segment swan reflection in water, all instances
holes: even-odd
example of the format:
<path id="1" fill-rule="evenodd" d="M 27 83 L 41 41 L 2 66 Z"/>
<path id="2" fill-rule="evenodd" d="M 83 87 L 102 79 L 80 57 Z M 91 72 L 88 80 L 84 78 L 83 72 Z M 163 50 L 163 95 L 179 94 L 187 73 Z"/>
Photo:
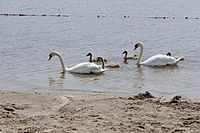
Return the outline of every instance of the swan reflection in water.
<path id="1" fill-rule="evenodd" d="M 53 86 L 56 85 L 60 87 L 63 87 L 64 82 L 60 79 L 58 80 L 53 79 L 55 78 L 49 77 L 49 86 Z"/>
<path id="2" fill-rule="evenodd" d="M 57 85 L 61 87 L 63 86 L 64 82 L 63 81 L 65 78 L 65 72 L 61 72 L 61 74 L 59 78 L 58 80 L 57 78 L 57 80 L 52 77 L 49 77 L 49 86 L 52 86 Z"/>
<path id="3" fill-rule="evenodd" d="M 144 77 L 143 70 L 141 67 L 137 67 L 137 74 L 138 72 L 136 79 L 137 82 L 134 82 L 133 88 L 139 89 L 138 90 L 139 92 L 142 88 L 143 90 L 143 88 L 145 85 L 144 86 L 145 80 L 143 77 Z"/>
<path id="4" fill-rule="evenodd" d="M 71 73 L 70 76 L 66 74 L 70 74 L 69 73 L 63 72 L 61 72 L 59 77 L 58 79 L 51 77 L 49 77 L 49 86 L 53 86 L 57 85 L 55 86 L 63 87 L 65 81 L 63 80 L 67 80 L 66 78 L 68 77 L 66 76 L 70 77 L 74 77 L 78 78 L 79 81 L 84 82 L 91 82 L 100 80 L 100 76 L 104 74 L 83 74 Z"/>

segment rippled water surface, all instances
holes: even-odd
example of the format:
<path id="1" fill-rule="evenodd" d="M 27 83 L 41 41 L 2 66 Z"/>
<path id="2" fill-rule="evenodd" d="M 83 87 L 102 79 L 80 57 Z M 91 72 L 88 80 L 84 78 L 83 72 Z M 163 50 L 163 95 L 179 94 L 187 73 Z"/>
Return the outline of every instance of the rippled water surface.
<path id="1" fill-rule="evenodd" d="M 43 14 L 69 14 L 69 17 L 37 16 L 0 16 L 0 88 L 11 89 L 37 89 L 60 90 L 99 91 L 113 92 L 134 93 L 148 91 L 158 94 L 165 95 L 200 95 L 200 60 L 199 56 L 200 46 L 200 19 L 196 19 L 200 14 L 199 6 L 200 0 L 142 0 L 138 1 L 132 0 L 58 0 L 16 0 L 14 1 L 3 1 L 0 5 L 0 13 L 20 13 L 40 15 Z M 92 52 L 95 56 L 102 56 L 108 60 L 108 64 L 120 64 L 121 68 L 115 69 L 110 69 L 102 75 L 83 75 L 66 73 L 61 75 L 61 67 L 58 58 L 54 57 L 51 61 L 47 61 L 49 53 L 55 50 L 59 51 L 62 55 L 67 66 L 70 67 L 79 63 L 88 61 L 87 53 Z M 124 64 L 122 52 L 127 49 L 131 55 L 135 54 L 139 54 L 139 50 L 133 52 L 133 45 L 140 41 L 144 43 L 144 52 L 143 59 L 146 59 L 153 55 L 160 53 L 165 54 L 170 51 L 172 55 L 186 58 L 175 68 L 153 68 L 145 67 L 137 68 L 135 60 L 129 60 L 128 64 Z M 159 18 L 158 19 L 150 18 L 150 16 L 163 16 L 170 17 L 165 19 Z M 124 15 L 130 16 L 130 18 L 124 18 Z M 99 19 L 96 15 L 100 15 Z M 184 18 L 188 15 L 188 19 Z"/>

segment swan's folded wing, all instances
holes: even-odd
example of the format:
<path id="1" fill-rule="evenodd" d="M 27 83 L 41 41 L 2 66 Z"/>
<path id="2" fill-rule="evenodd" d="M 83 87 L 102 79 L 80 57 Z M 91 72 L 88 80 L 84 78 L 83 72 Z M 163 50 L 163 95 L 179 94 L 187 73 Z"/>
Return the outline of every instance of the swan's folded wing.
<path id="1" fill-rule="evenodd" d="M 92 63 L 88 62 L 84 62 L 84 63 L 77 64 L 77 65 L 69 69 L 69 72 L 80 73 L 98 73 L 103 72 L 103 70 L 100 65 L 99 65 Z"/>
<path id="2" fill-rule="evenodd" d="M 142 62 L 142 64 L 156 66 L 160 66 L 171 65 L 176 63 L 176 59 L 173 57 L 172 57 L 165 55 L 160 54 L 158 55 L 153 56 L 146 60 L 147 61 Z"/>

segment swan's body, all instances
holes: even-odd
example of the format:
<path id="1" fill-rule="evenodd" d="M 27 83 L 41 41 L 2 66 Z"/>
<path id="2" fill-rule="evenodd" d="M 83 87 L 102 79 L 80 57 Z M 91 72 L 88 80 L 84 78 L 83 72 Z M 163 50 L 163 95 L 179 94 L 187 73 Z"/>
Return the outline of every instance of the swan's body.
<path id="1" fill-rule="evenodd" d="M 140 54 L 138 58 L 137 64 L 140 65 L 153 66 L 157 67 L 155 66 L 176 66 L 176 65 L 181 59 L 182 58 L 177 58 L 177 59 L 174 57 L 169 56 L 167 55 L 159 54 L 151 57 L 145 61 L 142 62 L 141 59 L 142 59 L 143 51 L 143 44 L 140 42 L 136 44 L 134 50 L 136 50 L 139 46 L 140 48 Z"/>
<path id="2" fill-rule="evenodd" d="M 99 65 L 93 63 L 87 62 L 81 63 L 74 66 L 70 68 L 66 68 L 62 57 L 61 54 L 56 51 L 54 51 L 50 53 L 49 56 L 49 60 L 54 56 L 58 56 L 60 60 L 63 71 L 64 72 L 78 73 L 81 74 L 97 74 L 102 73 L 106 70 L 104 69 Z"/>
<path id="3" fill-rule="evenodd" d="M 101 62 L 97 59 L 99 58 L 92 59 L 92 53 L 88 53 L 87 56 L 90 56 L 89 61 L 90 62 Z M 103 59 L 105 63 L 106 61 L 107 63 L 107 59 Z"/>
<path id="4" fill-rule="evenodd" d="M 120 68 L 120 65 L 118 64 L 109 64 L 105 66 L 104 63 L 104 59 L 101 57 L 97 57 L 98 62 L 102 62 L 102 67 L 104 70 L 104 67 L 113 68 Z"/>
<path id="5" fill-rule="evenodd" d="M 144 61 L 137 64 L 152 66 L 164 66 L 175 65 L 179 60 L 176 59 L 176 58 L 161 54 L 157 54 L 159 55 L 155 55 Z"/>

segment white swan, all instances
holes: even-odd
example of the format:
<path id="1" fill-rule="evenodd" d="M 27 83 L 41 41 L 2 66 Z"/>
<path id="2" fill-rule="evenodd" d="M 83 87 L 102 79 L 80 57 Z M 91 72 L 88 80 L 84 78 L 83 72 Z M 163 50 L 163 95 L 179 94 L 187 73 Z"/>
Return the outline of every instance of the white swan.
<path id="1" fill-rule="evenodd" d="M 176 66 L 176 65 L 181 59 L 182 58 L 177 58 L 165 55 L 159 54 L 151 57 L 145 61 L 141 62 L 142 57 L 143 53 L 143 44 L 140 42 L 136 44 L 134 50 L 136 50 L 139 46 L 140 48 L 140 53 L 137 63 L 137 65 L 143 65 L 156 67 L 157 66 Z"/>
<path id="2" fill-rule="evenodd" d="M 93 63 L 87 62 L 81 63 L 74 66 L 70 68 L 66 68 L 62 58 L 61 54 L 56 51 L 51 52 L 49 55 L 49 59 L 47 60 L 49 60 L 54 56 L 58 56 L 60 60 L 63 71 L 64 72 L 78 73 L 81 74 L 100 74 L 104 72 L 106 70 L 104 69 L 99 65 Z"/>

